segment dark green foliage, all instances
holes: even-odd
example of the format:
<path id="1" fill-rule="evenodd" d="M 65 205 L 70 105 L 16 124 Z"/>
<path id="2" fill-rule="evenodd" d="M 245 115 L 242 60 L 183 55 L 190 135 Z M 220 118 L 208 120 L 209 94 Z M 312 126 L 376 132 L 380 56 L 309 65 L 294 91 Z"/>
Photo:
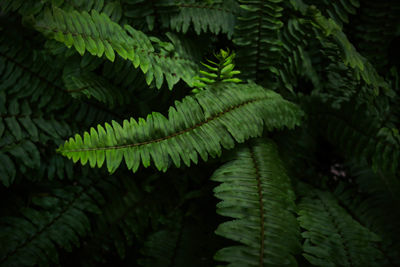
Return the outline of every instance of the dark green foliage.
<path id="1" fill-rule="evenodd" d="M 304 257 L 315 266 L 379 266 L 383 256 L 377 248 L 377 242 L 381 240 L 377 235 L 361 225 L 349 215 L 345 209 L 339 205 L 336 199 L 328 192 L 323 192 L 319 190 L 305 187 L 299 189 L 299 195 L 302 196 L 298 205 L 299 222 L 301 227 L 305 229 L 302 235 L 305 240 L 303 245 Z"/>
<path id="2" fill-rule="evenodd" d="M 294 200 L 295 196 L 290 181 L 280 161 L 276 146 L 269 140 L 260 139 L 250 143 L 248 147 L 241 148 L 236 152 L 235 159 L 216 170 L 210 179 L 223 183 L 214 189 L 215 196 L 223 201 L 217 205 L 217 213 L 234 218 L 235 220 L 222 223 L 216 230 L 217 234 L 242 243 L 242 245 L 224 248 L 216 253 L 215 260 L 230 262 L 230 266 L 262 266 L 267 265 L 296 266 L 296 261 L 293 256 L 300 250 L 299 237 L 299 228 L 294 215 L 295 209 Z"/>
<path id="3" fill-rule="evenodd" d="M 181 0 L 110 0 L 1 0 L 0 8 L 0 266 L 221 266 L 400 266 L 400 182 L 399 178 L 400 142 L 400 68 L 397 49 L 400 38 L 399 1 L 318 0 Z"/>
<path id="4" fill-rule="evenodd" d="M 56 246 L 62 247 L 68 251 L 72 251 L 73 246 L 79 246 L 79 239 L 87 234 L 90 230 L 90 221 L 87 213 L 101 213 L 99 207 L 93 202 L 92 197 L 97 201 L 102 201 L 96 194 L 91 184 L 84 187 L 72 187 L 72 186 L 56 189 L 44 194 L 37 193 L 31 200 L 34 208 L 24 208 L 20 210 L 21 217 L 3 217 L 0 236 L 2 241 L 0 244 L 2 248 L 0 259 L 2 266 L 24 266 L 47 265 L 51 262 L 54 263 L 59 263 L 57 248 Z"/>

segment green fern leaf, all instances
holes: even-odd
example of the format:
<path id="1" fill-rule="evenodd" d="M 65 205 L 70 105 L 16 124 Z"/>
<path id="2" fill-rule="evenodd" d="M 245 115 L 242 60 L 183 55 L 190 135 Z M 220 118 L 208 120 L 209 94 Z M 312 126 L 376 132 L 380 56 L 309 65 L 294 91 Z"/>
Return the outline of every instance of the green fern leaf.
<path id="1" fill-rule="evenodd" d="M 90 98 L 92 97 L 99 101 L 107 104 L 112 107 L 125 104 L 129 98 L 129 96 L 126 92 L 122 92 L 120 88 L 116 87 L 111 84 L 105 79 L 94 74 L 89 72 L 85 73 L 65 75 L 64 78 L 64 83 L 66 87 L 66 91 L 76 98 L 85 97 Z"/>
<path id="2" fill-rule="evenodd" d="M 216 3 L 210 4 L 188 3 L 178 3 L 179 12 L 169 14 L 169 27 L 173 30 L 179 32 L 186 33 L 191 25 L 193 25 L 194 30 L 198 36 L 203 32 L 209 31 L 215 34 L 223 33 L 227 34 L 228 38 L 231 38 L 233 34 L 235 25 L 235 14 L 237 7 L 236 1 L 228 1 L 224 0 L 222 5 Z"/>
<path id="3" fill-rule="evenodd" d="M 331 193 L 314 189 L 310 187 L 302 185 L 300 188 L 300 193 L 303 197 L 298 205 L 299 209 L 299 218 L 300 226 L 306 230 L 302 235 L 306 239 L 303 245 L 304 257 L 312 264 L 318 266 L 379 266 L 379 262 L 383 256 L 375 246 L 380 239 L 377 235 L 358 223 L 339 205 L 337 201 Z"/>
<path id="4" fill-rule="evenodd" d="M 135 68 L 139 67 L 146 76 L 146 80 L 149 85 L 154 79 L 158 88 L 161 87 L 165 77 L 170 89 L 181 79 L 190 84 L 196 69 L 196 65 L 190 61 L 174 55 L 170 55 L 156 51 L 148 36 L 141 32 L 134 29 L 128 25 L 122 27 L 113 21 L 104 13 L 99 13 L 93 9 L 91 13 L 74 11 L 68 12 L 58 8 L 54 8 L 53 13 L 47 10 L 43 19 L 36 22 L 35 28 L 52 38 L 63 43 L 70 48 L 73 46 L 82 56 L 86 51 L 95 56 L 101 57 L 105 55 L 107 59 L 113 62 L 117 54 L 123 58 L 132 62 Z"/>
<path id="5" fill-rule="evenodd" d="M 285 173 L 284 167 L 280 161 L 277 149 L 274 143 L 269 140 L 258 140 L 238 150 L 235 159 L 219 168 L 213 175 L 211 179 L 223 183 L 214 189 L 215 196 L 223 201 L 217 205 L 217 213 L 236 219 L 221 224 L 216 231 L 217 234 L 241 243 L 241 245 L 224 248 L 215 255 L 216 260 L 230 262 L 230 266 L 297 266 L 294 255 L 298 253 L 300 248 L 300 235 L 299 228 L 294 215 L 295 209 L 294 201 L 295 197 L 289 178 Z"/>
<path id="6" fill-rule="evenodd" d="M 382 77 L 381 78 L 375 69 L 369 61 L 360 54 L 357 51 L 354 46 L 350 42 L 345 34 L 340 27 L 334 20 L 330 18 L 328 19 L 323 16 L 320 11 L 315 8 L 315 6 L 310 6 L 309 11 L 312 15 L 313 22 L 317 29 L 318 27 L 322 33 L 322 35 L 318 37 L 321 41 L 328 37 L 332 37 L 336 43 L 340 46 L 344 63 L 350 66 L 356 70 L 356 75 L 359 79 L 361 78 L 367 83 L 365 84 L 370 84 L 376 87 L 375 91 L 376 90 L 381 87 L 387 90 L 388 86 Z"/>
<path id="7" fill-rule="evenodd" d="M 233 148 L 235 141 L 240 143 L 252 137 L 261 136 L 264 124 L 268 130 L 285 127 L 292 128 L 300 123 L 302 113 L 297 106 L 285 100 L 278 94 L 253 84 L 223 84 L 192 96 L 187 96 L 181 102 L 175 101 L 175 107 L 170 107 L 168 119 L 159 113 L 154 112 L 145 119 L 141 118 L 137 121 L 132 118 L 123 122 L 123 126 L 114 121 L 104 127 L 98 126 L 97 131 L 93 128 L 82 136 L 78 135 L 68 141 L 57 150 L 61 153 L 76 162 L 80 160 L 83 165 L 89 162 L 91 167 L 101 167 L 106 160 L 108 169 L 111 173 L 116 170 L 124 157 L 128 168 L 135 172 L 138 168 L 141 160 L 145 167 L 149 166 L 151 158 L 158 170 L 166 171 L 170 164 L 169 157 L 178 168 L 181 160 L 188 166 L 191 162 L 198 163 L 198 153 L 203 160 L 207 160 L 209 154 L 213 157 L 221 154 L 221 145 L 227 149 Z"/>
<path id="8" fill-rule="evenodd" d="M 61 247 L 71 252 L 74 246 L 79 246 L 79 238 L 87 235 L 90 230 L 90 223 L 87 213 L 101 213 L 100 208 L 92 202 L 94 188 L 87 188 L 67 186 L 63 189 L 55 189 L 49 194 L 43 196 L 39 196 L 33 199 L 34 204 L 43 209 L 25 208 L 21 209 L 22 217 L 3 217 L 0 232 L 1 239 L 0 244 L 2 248 L 0 252 L 0 266 L 47 266 L 52 263 L 56 265 L 59 261 L 59 257 L 57 247 Z"/>
<path id="9" fill-rule="evenodd" d="M 260 0 L 254 1 L 243 0 L 239 1 L 242 11 L 239 16 L 233 40 L 238 47 L 237 52 L 237 62 L 240 69 L 245 77 L 258 82 L 265 80 L 270 82 L 275 80 L 277 76 L 277 70 L 275 66 L 280 64 L 280 51 L 282 48 L 282 43 L 279 39 L 279 31 L 284 25 L 282 20 L 283 14 L 283 1 L 279 0 L 272 0 L 264 1 Z"/>

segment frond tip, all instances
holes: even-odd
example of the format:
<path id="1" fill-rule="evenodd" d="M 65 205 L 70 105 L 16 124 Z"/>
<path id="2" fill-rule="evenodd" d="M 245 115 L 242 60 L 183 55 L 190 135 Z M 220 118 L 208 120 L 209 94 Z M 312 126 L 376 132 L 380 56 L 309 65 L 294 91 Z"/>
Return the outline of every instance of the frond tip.
<path id="1" fill-rule="evenodd" d="M 235 141 L 241 143 L 250 138 L 260 136 L 265 125 L 268 130 L 285 127 L 292 128 L 299 124 L 303 113 L 296 105 L 285 100 L 278 94 L 254 84 L 227 84 L 216 86 L 192 96 L 185 97 L 182 102 L 176 101 L 175 106 L 170 108 L 168 119 L 159 113 L 154 112 L 145 119 L 141 118 L 137 121 L 132 118 L 124 121 L 122 126 L 113 120 L 111 124 L 106 123 L 104 128 L 98 124 L 97 131 L 93 128 L 82 136 L 76 135 L 59 148 L 58 152 L 76 162 L 80 160 L 83 166 L 89 161 L 91 167 L 101 167 L 106 160 L 108 169 L 111 173 L 116 170 L 124 157 L 128 169 L 137 170 L 141 160 L 145 167 L 149 167 L 151 158 L 158 170 L 166 171 L 170 164 L 170 159 L 179 168 L 181 159 L 188 167 L 191 162 L 198 163 L 198 153 L 205 162 L 209 154 L 213 157 L 221 155 L 221 145 L 227 149 L 233 148 Z"/>
<path id="2" fill-rule="evenodd" d="M 268 140 L 261 139 L 237 151 L 235 159 L 219 168 L 213 175 L 211 179 L 223 183 L 214 189 L 215 196 L 223 201 L 217 205 L 217 213 L 236 219 L 221 224 L 216 231 L 217 234 L 241 243 L 241 245 L 223 248 L 215 254 L 215 259 L 232 263 L 228 266 L 297 266 L 294 256 L 300 250 L 300 233 L 298 224 L 294 215 L 295 207 L 294 201 L 295 197 L 289 178 L 286 174 L 278 155 L 275 144 Z"/>

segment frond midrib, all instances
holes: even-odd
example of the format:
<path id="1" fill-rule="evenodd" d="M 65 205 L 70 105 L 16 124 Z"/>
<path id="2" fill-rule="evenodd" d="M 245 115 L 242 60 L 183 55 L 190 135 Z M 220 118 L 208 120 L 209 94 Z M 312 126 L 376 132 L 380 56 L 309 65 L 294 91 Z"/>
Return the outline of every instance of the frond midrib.
<path id="1" fill-rule="evenodd" d="M 260 218 L 260 245 L 259 266 L 263 266 L 264 262 L 264 240 L 265 238 L 264 215 L 263 196 L 261 182 L 261 176 L 259 172 L 259 168 L 258 163 L 254 154 L 254 150 L 252 146 L 249 146 L 249 149 L 252 161 L 254 166 L 256 178 L 257 180 L 257 188 L 259 200 Z"/>
<path id="2" fill-rule="evenodd" d="M 77 152 L 88 151 L 111 150 L 142 146 L 151 144 L 156 143 L 167 140 L 194 130 L 212 121 L 221 117 L 225 114 L 231 111 L 252 103 L 259 101 L 266 100 L 267 96 L 263 97 L 250 100 L 246 101 L 242 103 L 231 107 L 214 115 L 203 121 L 198 123 L 193 126 L 177 132 L 167 136 L 151 140 L 136 143 L 121 145 L 111 146 L 107 146 L 95 148 L 87 148 L 67 150 L 62 150 L 63 153 Z"/>

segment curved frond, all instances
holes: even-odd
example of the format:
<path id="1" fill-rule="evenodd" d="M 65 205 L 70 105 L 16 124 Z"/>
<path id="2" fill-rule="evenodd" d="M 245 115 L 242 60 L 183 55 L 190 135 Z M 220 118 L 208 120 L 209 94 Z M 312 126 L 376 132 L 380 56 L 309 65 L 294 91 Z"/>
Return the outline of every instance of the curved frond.
<path id="1" fill-rule="evenodd" d="M 150 157 L 158 169 L 165 171 L 170 165 L 170 157 L 175 165 L 179 167 L 181 159 L 188 167 L 191 161 L 197 163 L 199 153 L 203 160 L 207 160 L 209 154 L 213 157 L 221 154 L 221 145 L 228 149 L 233 148 L 235 141 L 240 143 L 252 137 L 260 136 L 264 125 L 269 130 L 285 127 L 291 128 L 299 124 L 302 113 L 297 106 L 285 100 L 278 94 L 253 84 L 231 84 L 227 83 L 201 92 L 193 96 L 187 96 L 181 102 L 175 101 L 175 107 L 169 108 L 169 119 L 165 118 L 162 114 L 154 112 L 145 119 L 141 118 L 137 121 L 132 118 L 123 122 L 123 126 L 114 121 L 110 124 L 105 124 L 105 128 L 99 125 L 97 131 L 93 128 L 82 136 L 78 135 L 68 141 L 57 150 L 75 162 L 79 160 L 84 165 L 89 162 L 91 167 L 97 166 L 101 167 L 106 160 L 108 170 L 112 172 L 116 170 L 124 157 L 128 168 L 135 172 L 138 168 L 141 160 L 145 167 L 150 166 Z"/>
<path id="2" fill-rule="evenodd" d="M 223 183 L 214 189 L 215 196 L 223 201 L 217 205 L 217 213 L 236 219 L 221 224 L 216 231 L 217 234 L 239 242 L 241 245 L 224 248 L 217 252 L 215 259 L 226 262 L 230 262 L 230 266 L 297 266 L 294 255 L 298 253 L 300 248 L 300 232 L 294 213 L 296 208 L 294 203 L 295 197 L 290 181 L 279 158 L 276 146 L 272 141 L 262 139 L 250 143 L 249 147 L 238 148 L 235 159 L 216 170 L 210 179 Z"/>
<path id="3" fill-rule="evenodd" d="M 60 42 L 64 43 L 69 48 L 73 46 L 82 56 L 86 51 L 95 56 L 101 57 L 104 55 L 111 61 L 115 60 L 116 53 L 123 58 L 132 62 L 135 68 L 139 67 L 146 76 L 147 83 L 150 84 L 154 79 L 158 88 L 160 88 L 164 80 L 164 75 L 170 89 L 181 79 L 190 84 L 196 65 L 190 61 L 174 55 L 170 55 L 163 51 L 156 51 L 148 36 L 141 32 L 134 29 L 128 25 L 122 27 L 113 21 L 104 13 L 99 13 L 95 10 L 91 10 L 90 15 L 87 11 L 81 12 L 75 11 L 67 12 L 55 7 L 53 12 L 47 11 L 43 19 L 36 22 L 35 28 Z"/>
<path id="4" fill-rule="evenodd" d="M 341 49 L 343 62 L 348 65 L 355 69 L 356 73 L 355 74 L 358 79 L 364 80 L 366 84 L 372 85 L 375 87 L 375 91 L 378 92 L 380 88 L 384 88 L 387 92 L 388 86 L 384 80 L 376 71 L 373 65 L 357 51 L 351 42 L 350 42 L 340 26 L 332 19 L 328 19 L 322 15 L 320 11 L 310 6 L 309 11 L 313 20 L 314 25 L 319 28 L 322 34 L 319 37 L 320 41 L 323 42 L 325 38 L 331 37 L 335 42 Z"/>
<path id="5" fill-rule="evenodd" d="M 298 205 L 298 220 L 301 227 L 306 230 L 301 234 L 305 240 L 303 247 L 304 252 L 303 255 L 311 264 L 318 266 L 379 266 L 379 263 L 383 256 L 380 251 L 376 248 L 380 239 L 377 235 L 361 225 L 349 215 L 345 209 L 340 206 L 334 196 L 328 192 L 301 185 L 300 193 L 302 196 Z"/>

